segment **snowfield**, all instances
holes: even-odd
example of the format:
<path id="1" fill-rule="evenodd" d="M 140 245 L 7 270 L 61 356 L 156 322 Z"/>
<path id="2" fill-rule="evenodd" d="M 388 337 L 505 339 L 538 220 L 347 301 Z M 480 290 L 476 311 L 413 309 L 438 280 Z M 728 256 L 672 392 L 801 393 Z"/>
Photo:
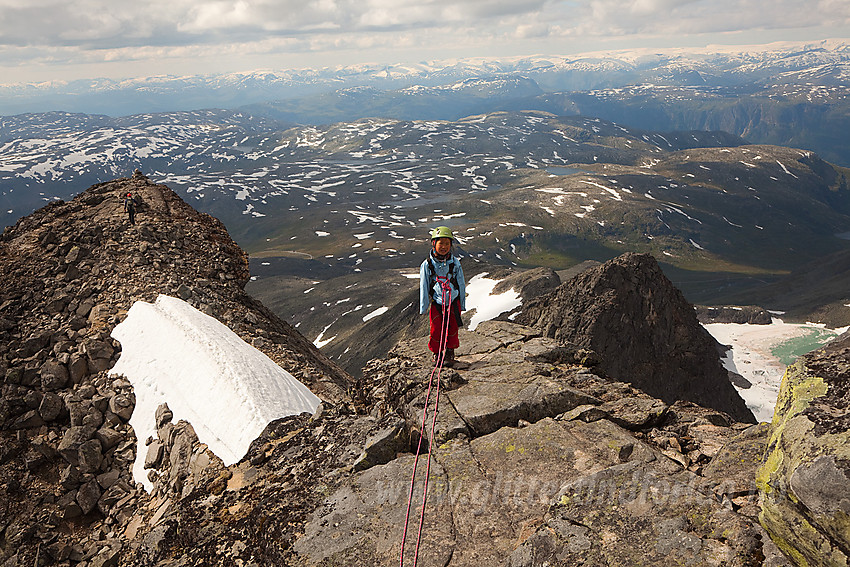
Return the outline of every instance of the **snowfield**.
<path id="1" fill-rule="evenodd" d="M 501 280 L 485 278 L 489 274 L 485 272 L 472 277 L 467 284 L 467 293 L 466 306 L 468 311 L 474 309 L 475 311 L 467 326 L 468 331 L 473 331 L 481 322 L 493 319 L 501 314 L 512 310 L 521 305 L 522 301 L 518 293 L 511 289 L 501 294 L 492 295 L 492 290 Z"/>
<path id="2" fill-rule="evenodd" d="M 174 416 L 174 421 L 182 419 L 191 423 L 200 440 L 228 465 L 238 462 L 269 422 L 279 418 L 304 412 L 313 413 L 321 400 L 289 373 L 257 349 L 246 343 L 225 325 L 176 298 L 160 295 L 154 304 L 138 301 L 130 309 L 125 320 L 113 330 L 112 336 L 122 344 L 122 354 L 111 373 L 125 377 L 133 384 L 137 404 L 130 422 L 139 443 L 133 471 L 134 478 L 150 491 L 152 487 L 143 468 L 146 451 L 145 440 L 150 436 L 156 437 L 154 415 L 157 407 L 166 401 Z"/>

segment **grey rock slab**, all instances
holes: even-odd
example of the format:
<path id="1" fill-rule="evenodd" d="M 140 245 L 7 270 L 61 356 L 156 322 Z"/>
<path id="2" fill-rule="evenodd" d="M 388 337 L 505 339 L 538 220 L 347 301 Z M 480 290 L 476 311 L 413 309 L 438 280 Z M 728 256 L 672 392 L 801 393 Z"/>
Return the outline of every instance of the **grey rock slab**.
<path id="1" fill-rule="evenodd" d="M 510 510 L 511 520 L 515 526 L 531 525 L 536 519 L 540 520 L 551 502 L 563 485 L 624 461 L 653 462 L 659 460 L 656 453 L 648 445 L 633 438 L 628 432 L 608 421 L 589 423 L 574 421 L 566 423 L 547 418 L 524 428 L 503 428 L 494 433 L 471 441 L 471 451 L 479 465 L 496 483 L 499 489 L 491 497 Z"/>
<path id="2" fill-rule="evenodd" d="M 312 566 L 350 565 L 390 566 L 399 564 L 412 470 L 414 458 L 406 455 L 385 465 L 376 466 L 358 474 L 328 497 L 314 513 L 306 526 L 304 534 L 293 545 L 299 565 Z M 455 544 L 451 505 L 446 474 L 442 466 L 432 459 L 422 539 L 419 549 L 418 565 L 425 567 L 444 567 L 449 564 Z M 405 564 L 412 565 L 416 541 L 425 475 L 428 459 L 427 455 L 419 459 L 405 550 Z"/>
<path id="3" fill-rule="evenodd" d="M 502 343 L 494 338 L 488 337 L 476 332 L 466 332 L 461 330 L 459 333 L 460 345 L 456 352 L 456 356 L 465 356 L 486 354 L 494 351 L 503 345 Z"/>
<path id="4" fill-rule="evenodd" d="M 630 430 L 636 430 L 657 424 L 667 409 L 668 405 L 658 399 L 646 397 L 626 397 L 602 404 L 600 408 L 608 413 L 613 421 Z"/>
<path id="5" fill-rule="evenodd" d="M 541 336 L 541 332 L 534 328 L 505 321 L 492 320 L 485 321 L 478 325 L 475 332 L 498 341 L 503 345 L 507 345 L 535 337 Z"/>
<path id="6" fill-rule="evenodd" d="M 837 542 L 847 538 L 846 528 L 850 521 L 850 476 L 844 467 L 838 465 L 834 455 L 820 455 L 811 462 L 803 464 L 792 473 L 789 484 L 795 495 L 804 506 L 818 517 L 845 518 L 843 527 L 840 520 L 826 524 L 825 529 Z"/>
<path id="7" fill-rule="evenodd" d="M 452 498 L 452 515 L 455 532 L 456 545 L 450 566 L 499 565 L 516 545 L 517 531 L 511 520 L 511 511 L 502 502 L 503 497 L 512 497 L 503 493 L 506 479 L 482 467 L 473 454 L 468 439 L 455 439 L 439 448 L 435 455 L 446 473 Z"/>
<path id="8" fill-rule="evenodd" d="M 521 354 L 517 353 L 505 354 L 501 352 L 493 358 L 488 355 L 481 359 L 473 362 L 463 376 L 466 381 L 525 383 L 533 382 L 543 369 L 544 365 L 525 361 Z"/>
<path id="9" fill-rule="evenodd" d="M 553 364 L 562 363 L 572 363 L 575 358 L 575 349 L 571 349 L 563 346 L 553 339 L 545 337 L 534 337 L 519 345 L 525 359 L 534 362 L 545 362 Z"/>
<path id="10" fill-rule="evenodd" d="M 755 474 L 762 461 L 766 447 L 769 427 L 768 423 L 762 423 L 751 427 L 735 436 L 722 446 L 720 450 L 716 452 L 711 461 L 705 468 L 703 472 L 704 477 L 718 483 L 714 490 L 719 499 L 725 496 L 730 498 L 757 493 Z"/>
<path id="11" fill-rule="evenodd" d="M 471 433 L 466 423 L 457 412 L 447 393 L 441 393 L 439 403 L 436 425 L 433 421 L 433 409 L 436 402 L 436 393 L 432 392 L 427 415 L 423 415 L 426 394 L 422 394 L 405 406 L 404 415 L 412 444 L 418 443 L 418 436 L 423 427 L 423 416 L 426 439 L 423 443 L 423 450 L 427 451 L 427 438 L 430 438 L 433 424 L 434 438 L 437 445 L 461 435 L 469 436 Z"/>
<path id="12" fill-rule="evenodd" d="M 527 567 L 543 565 L 601 565 L 612 566 L 655 565 L 667 567 L 672 564 L 745 566 L 752 564 L 753 558 L 761 555 L 761 545 L 756 528 L 744 518 L 687 483 L 676 480 L 664 470 L 649 463 L 630 462 L 605 468 L 565 486 L 546 515 L 545 523 L 513 553 L 507 563 L 508 567 Z"/>
<path id="13" fill-rule="evenodd" d="M 515 426 L 521 420 L 532 422 L 559 414 L 581 405 L 598 403 L 598 400 L 579 391 L 544 377 L 538 377 L 531 383 L 495 383 L 479 381 L 472 381 L 458 389 L 447 393 L 454 407 L 475 436 L 491 433 L 504 426 Z"/>

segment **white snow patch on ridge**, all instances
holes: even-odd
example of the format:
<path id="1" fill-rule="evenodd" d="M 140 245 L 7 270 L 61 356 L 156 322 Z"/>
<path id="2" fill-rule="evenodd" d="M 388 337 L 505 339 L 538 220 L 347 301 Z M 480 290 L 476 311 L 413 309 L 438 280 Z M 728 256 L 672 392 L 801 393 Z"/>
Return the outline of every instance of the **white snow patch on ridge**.
<path id="1" fill-rule="evenodd" d="M 487 278 L 488 273 L 484 272 L 471 278 L 466 287 L 467 295 L 466 304 L 467 310 L 475 309 L 475 312 L 468 324 L 468 330 L 473 332 L 480 322 L 493 319 L 503 313 L 514 309 L 522 304 L 521 297 L 513 288 L 501 294 L 492 295 L 492 290 L 501 281 Z"/>
<path id="2" fill-rule="evenodd" d="M 229 466 L 243 457 L 250 444 L 270 422 L 281 417 L 306 412 L 313 413 L 321 400 L 289 373 L 260 351 L 245 342 L 225 325 L 176 298 L 160 295 L 154 304 L 138 301 L 130 309 L 125 320 L 113 329 L 112 336 L 122 344 L 122 355 L 111 372 L 126 376 L 135 389 L 136 405 L 130 423 L 138 439 L 137 455 L 133 470 L 134 478 L 148 489 L 152 488 L 143 468 L 145 456 L 144 440 L 155 435 L 155 409 L 165 401 L 177 420 L 183 419 L 191 423 L 200 440 Z"/>

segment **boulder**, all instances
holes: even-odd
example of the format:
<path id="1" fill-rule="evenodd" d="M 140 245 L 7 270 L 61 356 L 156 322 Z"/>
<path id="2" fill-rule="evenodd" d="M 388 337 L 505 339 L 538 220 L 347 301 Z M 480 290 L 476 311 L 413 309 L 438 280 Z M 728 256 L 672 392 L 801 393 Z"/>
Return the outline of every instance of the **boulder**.
<path id="1" fill-rule="evenodd" d="M 75 489 L 82 483 L 82 475 L 80 472 L 79 468 L 73 465 L 68 465 L 61 470 L 59 479 L 59 483 L 62 488 L 68 491 Z"/>
<path id="2" fill-rule="evenodd" d="M 69 378 L 73 384 L 80 384 L 89 371 L 87 359 L 84 355 L 77 353 L 72 353 L 69 360 L 68 366 Z"/>
<path id="3" fill-rule="evenodd" d="M 396 458 L 398 453 L 406 450 L 411 446 L 404 420 L 395 418 L 394 422 L 368 438 L 364 447 L 362 454 L 354 464 L 354 471 L 361 471 L 373 466 L 387 463 Z"/>
<path id="4" fill-rule="evenodd" d="M 79 517 L 83 514 L 82 509 L 76 500 L 77 494 L 77 490 L 72 490 L 60 497 L 57 502 L 58 507 L 62 517 L 68 520 Z"/>
<path id="5" fill-rule="evenodd" d="M 39 413 L 45 422 L 50 422 L 58 418 L 64 408 L 64 401 L 60 396 L 51 392 L 47 392 L 42 398 L 39 408 Z"/>
<path id="6" fill-rule="evenodd" d="M 667 410 L 668 406 L 660 400 L 647 396 L 642 397 L 624 397 L 602 404 L 599 409 L 606 412 L 615 423 L 627 429 L 638 430 L 657 425 L 661 420 Z"/>
<path id="7" fill-rule="evenodd" d="M 76 497 L 76 501 L 84 515 L 89 513 L 95 509 L 101 496 L 101 490 L 96 480 L 92 479 L 81 486 L 77 492 Z"/>
<path id="8" fill-rule="evenodd" d="M 161 441 L 155 440 L 148 446 L 144 463 L 144 469 L 158 468 L 161 464 L 164 451 L 164 447 Z"/>
<path id="9" fill-rule="evenodd" d="M 91 439 L 96 429 L 90 427 L 82 426 L 73 426 L 66 430 L 59 444 L 58 449 L 59 454 L 70 464 L 76 466 L 79 464 L 79 448 L 86 442 Z"/>
<path id="10" fill-rule="evenodd" d="M 56 360 L 49 360 L 40 368 L 41 382 L 42 388 L 46 391 L 53 391 L 58 390 L 64 386 L 69 381 L 69 373 L 67 367 Z"/>
<path id="11" fill-rule="evenodd" d="M 102 446 L 99 440 L 95 438 L 84 442 L 79 446 L 78 453 L 78 464 L 80 471 L 84 474 L 99 472 L 103 459 Z"/>
<path id="12" fill-rule="evenodd" d="M 45 424 L 44 420 L 37 410 L 29 410 L 22 415 L 15 419 L 11 426 L 11 429 L 16 430 L 29 429 L 39 427 Z"/>
<path id="13" fill-rule="evenodd" d="M 120 443 L 124 438 L 123 434 L 111 427 L 107 426 L 103 426 L 96 431 L 95 435 L 96 439 L 100 441 L 104 451 L 108 451 Z"/>
<path id="14" fill-rule="evenodd" d="M 771 424 L 764 461 L 758 472 L 757 481 L 762 507 L 759 520 L 775 543 L 799 565 L 845 566 L 850 564 L 850 412 L 850 383 L 847 378 L 850 373 L 850 335 L 846 334 L 823 348 L 802 357 L 785 371 Z"/>
<path id="15" fill-rule="evenodd" d="M 111 359 L 114 353 L 114 348 L 108 342 L 94 339 L 90 339 L 83 343 L 83 349 L 86 356 L 89 369 L 94 372 L 100 372 L 111 368 Z"/>
<path id="16" fill-rule="evenodd" d="M 109 399 L 109 410 L 125 422 L 128 422 L 132 414 L 135 407 L 135 394 L 118 394 Z"/>

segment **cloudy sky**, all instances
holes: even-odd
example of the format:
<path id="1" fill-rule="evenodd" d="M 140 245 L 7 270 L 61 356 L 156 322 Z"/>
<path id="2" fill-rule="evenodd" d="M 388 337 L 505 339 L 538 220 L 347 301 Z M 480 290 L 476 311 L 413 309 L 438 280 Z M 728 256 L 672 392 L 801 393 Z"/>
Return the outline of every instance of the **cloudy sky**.
<path id="1" fill-rule="evenodd" d="M 640 47 L 700 47 L 713 44 L 742 45 L 787 40 L 813 40 L 850 37 L 850 2 L 843 0 L 141 0 L 0 0 L 0 84 L 99 77 L 126 78 L 156 74 L 201 74 L 259 69 L 286 69 L 366 63 L 398 63 L 455 58 L 541 54 L 562 55 L 601 50 Z"/>

